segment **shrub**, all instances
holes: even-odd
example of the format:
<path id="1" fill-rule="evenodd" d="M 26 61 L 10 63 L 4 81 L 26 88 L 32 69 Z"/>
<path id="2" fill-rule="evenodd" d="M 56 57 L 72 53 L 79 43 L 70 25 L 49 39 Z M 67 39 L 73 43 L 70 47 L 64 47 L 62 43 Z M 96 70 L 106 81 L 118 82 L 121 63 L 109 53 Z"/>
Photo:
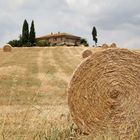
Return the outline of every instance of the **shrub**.
<path id="1" fill-rule="evenodd" d="M 89 45 L 86 39 L 82 38 L 80 41 L 80 44 L 85 46 L 89 46 Z"/>
<path id="2" fill-rule="evenodd" d="M 42 46 L 40 47 L 46 46 L 50 46 L 50 43 L 46 42 L 48 41 L 43 40 L 39 40 L 36 42 L 36 46 Z"/>
<path id="3" fill-rule="evenodd" d="M 13 47 L 21 47 L 22 45 L 21 41 L 19 40 L 12 40 L 7 43 L 9 44 Z"/>

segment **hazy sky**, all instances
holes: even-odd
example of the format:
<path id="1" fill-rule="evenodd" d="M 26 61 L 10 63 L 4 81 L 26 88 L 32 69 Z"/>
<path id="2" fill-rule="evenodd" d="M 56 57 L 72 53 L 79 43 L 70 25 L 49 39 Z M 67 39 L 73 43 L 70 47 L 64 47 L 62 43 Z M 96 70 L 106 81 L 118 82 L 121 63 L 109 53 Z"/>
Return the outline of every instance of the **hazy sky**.
<path id="1" fill-rule="evenodd" d="M 10 40 L 16 39 L 21 34 L 22 26 L 24 19 L 27 19 L 30 25 L 32 18 L 35 22 L 36 33 L 38 37 L 39 36 L 50 34 L 52 32 L 54 33 L 59 31 L 62 32 L 66 32 L 86 38 L 91 44 L 93 43 L 91 33 L 93 26 L 96 26 L 98 34 L 99 44 L 115 42 L 121 47 L 136 48 L 140 48 L 140 0 L 0 0 L 0 45 L 1 47 Z"/>

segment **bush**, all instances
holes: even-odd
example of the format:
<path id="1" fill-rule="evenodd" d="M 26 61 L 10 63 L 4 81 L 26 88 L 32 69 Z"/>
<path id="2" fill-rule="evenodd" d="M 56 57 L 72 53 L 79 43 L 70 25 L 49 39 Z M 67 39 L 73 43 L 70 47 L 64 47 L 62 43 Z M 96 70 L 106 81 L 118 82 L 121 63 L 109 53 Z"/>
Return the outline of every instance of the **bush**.
<path id="1" fill-rule="evenodd" d="M 28 41 L 24 46 L 27 47 L 31 47 L 32 45 L 32 43 Z"/>
<path id="2" fill-rule="evenodd" d="M 85 46 L 89 46 L 89 45 L 86 39 L 82 38 L 80 42 L 80 44 Z"/>
<path id="3" fill-rule="evenodd" d="M 21 47 L 22 45 L 21 41 L 19 40 L 12 40 L 7 43 L 9 44 L 13 47 Z"/>
<path id="4" fill-rule="evenodd" d="M 48 41 L 43 40 L 39 40 L 36 42 L 36 46 L 42 46 L 40 47 L 50 46 L 50 43 L 46 42 Z"/>

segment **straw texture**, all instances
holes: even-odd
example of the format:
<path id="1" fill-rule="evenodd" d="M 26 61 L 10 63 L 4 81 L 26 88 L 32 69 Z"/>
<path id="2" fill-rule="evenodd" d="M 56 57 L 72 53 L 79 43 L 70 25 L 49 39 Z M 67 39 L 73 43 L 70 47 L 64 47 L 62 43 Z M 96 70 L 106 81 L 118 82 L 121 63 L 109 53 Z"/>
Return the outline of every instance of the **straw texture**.
<path id="1" fill-rule="evenodd" d="M 104 44 L 100 47 L 104 49 L 105 47 L 105 49 L 108 48 L 117 48 L 117 47 L 116 43 L 112 43 L 111 45 L 105 44 Z"/>
<path id="2" fill-rule="evenodd" d="M 12 50 L 12 46 L 10 44 L 6 44 L 5 46 L 4 44 L 3 51 L 6 52 L 11 52 Z"/>
<path id="3" fill-rule="evenodd" d="M 140 67 L 140 53 L 133 52 L 126 49 L 112 48 L 114 49 L 105 49 L 102 51 L 98 51 L 93 54 L 82 62 L 78 67 L 74 73 L 70 82 L 68 92 L 68 103 L 71 115 L 76 125 L 83 131 L 89 133 L 94 133 L 94 135 L 101 135 L 109 133 L 129 139 L 133 135 L 138 137 L 140 128 Z"/>

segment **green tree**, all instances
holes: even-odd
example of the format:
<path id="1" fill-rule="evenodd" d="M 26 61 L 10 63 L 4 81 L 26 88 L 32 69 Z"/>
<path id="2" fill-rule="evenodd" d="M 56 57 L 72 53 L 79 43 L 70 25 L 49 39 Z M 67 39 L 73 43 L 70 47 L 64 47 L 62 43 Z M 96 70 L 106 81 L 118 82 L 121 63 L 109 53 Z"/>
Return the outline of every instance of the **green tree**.
<path id="1" fill-rule="evenodd" d="M 19 40 L 12 40 L 7 43 L 9 44 L 13 47 L 21 47 L 22 45 L 21 41 Z"/>
<path id="2" fill-rule="evenodd" d="M 36 46 L 45 47 L 51 46 L 50 45 L 50 43 L 45 40 L 36 40 Z"/>
<path id="3" fill-rule="evenodd" d="M 27 20 L 25 19 L 23 24 L 22 31 L 22 35 L 21 39 L 22 41 L 22 45 L 27 45 L 29 41 L 29 26 Z"/>
<path id="4" fill-rule="evenodd" d="M 92 30 L 92 33 L 93 41 L 95 41 L 95 46 L 97 46 L 98 39 L 97 36 L 97 31 L 95 25 Z"/>
<path id="5" fill-rule="evenodd" d="M 81 44 L 85 46 L 89 46 L 89 45 L 86 39 L 82 38 L 80 41 L 80 45 Z"/>
<path id="6" fill-rule="evenodd" d="M 36 36 L 34 24 L 34 21 L 32 21 L 30 29 L 29 37 L 29 41 L 31 44 L 31 46 L 34 46 L 36 42 Z"/>

